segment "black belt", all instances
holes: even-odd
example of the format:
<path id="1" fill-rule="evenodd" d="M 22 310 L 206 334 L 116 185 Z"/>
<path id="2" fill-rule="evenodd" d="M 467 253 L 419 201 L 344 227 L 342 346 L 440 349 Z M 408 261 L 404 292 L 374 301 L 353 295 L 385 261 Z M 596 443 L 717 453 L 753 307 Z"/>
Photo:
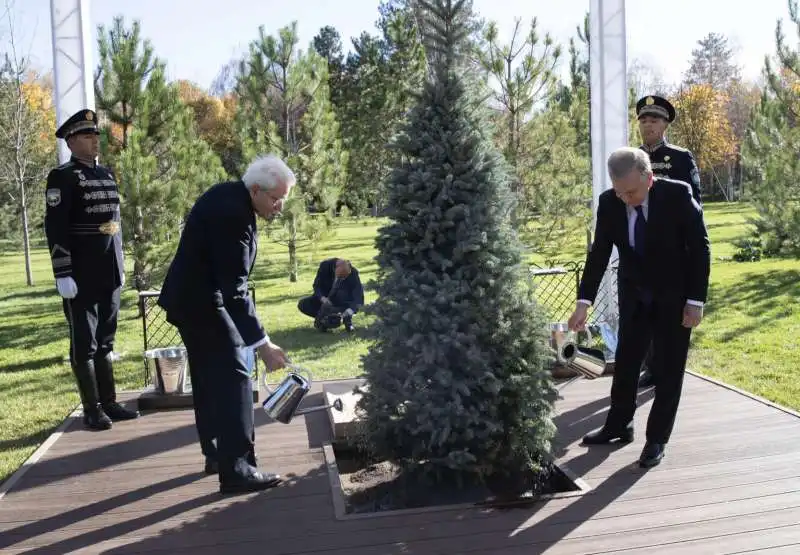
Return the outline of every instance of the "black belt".
<path id="1" fill-rule="evenodd" d="M 120 221 L 111 220 L 100 224 L 75 224 L 70 227 L 70 234 L 77 235 L 102 235 L 113 236 L 120 232 Z"/>

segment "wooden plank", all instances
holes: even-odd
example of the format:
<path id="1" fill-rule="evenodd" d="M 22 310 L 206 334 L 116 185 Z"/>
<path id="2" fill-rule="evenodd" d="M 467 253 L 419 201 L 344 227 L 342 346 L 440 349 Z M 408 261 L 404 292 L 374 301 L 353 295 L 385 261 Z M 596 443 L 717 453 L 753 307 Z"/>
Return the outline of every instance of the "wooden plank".
<path id="1" fill-rule="evenodd" d="M 560 389 L 563 398 L 557 403 L 560 461 L 591 484 L 593 491 L 577 498 L 556 499 L 513 510 L 458 510 L 337 522 L 321 444 L 330 434 L 330 424 L 322 412 L 298 418 L 288 425 L 277 425 L 258 414 L 257 449 L 260 465 L 293 475 L 286 486 L 258 494 L 219 496 L 216 477 L 203 475 L 192 410 L 155 412 L 101 434 L 82 430 L 76 419 L 0 502 L 0 549 L 5 553 L 127 553 L 155 551 L 198 554 L 269 550 L 270 555 L 300 555 L 306 553 L 346 553 L 353 555 L 488 553 L 703 553 L 760 552 L 774 547 L 779 552 L 796 552 L 800 546 L 800 464 L 800 420 L 795 415 L 693 376 L 688 376 L 675 433 L 663 464 L 646 472 L 636 466 L 653 392 L 640 394 L 643 403 L 636 413 L 637 441 L 622 448 L 579 446 L 581 436 L 602 424 L 608 408 L 609 380 L 578 380 Z M 310 398 L 307 406 L 321 402 Z"/>
<path id="2" fill-rule="evenodd" d="M 359 532 L 336 526 L 312 527 L 301 521 L 292 526 L 289 520 L 253 519 L 242 520 L 246 513 L 253 515 L 258 506 L 233 504 L 209 517 L 193 519 L 179 511 L 188 501 L 171 508 L 169 512 L 156 512 L 110 527 L 115 529 L 117 539 L 122 539 L 121 530 L 127 528 L 131 532 L 124 537 L 132 542 L 143 541 L 150 537 L 187 534 L 176 543 L 161 544 L 162 549 L 173 545 L 177 547 L 201 547 L 212 542 L 222 545 L 262 541 L 270 546 L 270 553 L 287 554 L 295 552 L 299 543 L 301 550 L 322 550 L 343 533 L 356 536 L 347 543 L 357 548 L 398 543 L 409 537 L 433 547 L 442 542 L 462 541 L 465 547 L 481 545 L 487 550 L 501 535 L 509 545 L 530 545 L 529 538 L 536 544 L 557 541 L 567 538 L 579 539 L 608 538 L 612 542 L 615 535 L 635 530 L 653 530 L 688 524 L 697 524 L 743 516 L 783 512 L 792 513 L 800 509 L 800 496 L 768 499 L 764 502 L 738 501 L 719 506 L 712 512 L 705 506 L 654 513 L 629 513 L 606 518 L 580 519 L 576 511 L 566 516 L 557 510 L 545 516 L 537 514 L 525 521 L 525 511 L 499 514 L 497 518 L 471 522 L 467 528 L 462 521 L 454 519 L 432 523 L 419 522 L 411 527 L 395 527 L 379 519 L 371 522 L 383 524 L 380 528 L 363 526 L 368 521 L 359 521 Z M 96 533 L 66 527 L 63 531 L 51 534 L 28 534 L 27 541 L 18 541 L 16 547 L 50 545 L 72 538 L 88 536 L 99 539 Z M 159 519 L 166 514 L 174 515 L 171 520 Z M 15 531 L 3 532 L 13 538 Z M 258 526 L 268 521 L 270 526 Z"/>

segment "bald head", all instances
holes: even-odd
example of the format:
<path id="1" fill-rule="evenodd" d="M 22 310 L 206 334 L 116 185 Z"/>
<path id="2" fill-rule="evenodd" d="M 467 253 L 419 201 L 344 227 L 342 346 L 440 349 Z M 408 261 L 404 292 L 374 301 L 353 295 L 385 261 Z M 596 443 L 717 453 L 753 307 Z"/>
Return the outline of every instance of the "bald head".
<path id="1" fill-rule="evenodd" d="M 337 259 L 335 267 L 335 276 L 341 278 L 345 278 L 351 274 L 352 268 L 350 261 L 341 259 Z"/>

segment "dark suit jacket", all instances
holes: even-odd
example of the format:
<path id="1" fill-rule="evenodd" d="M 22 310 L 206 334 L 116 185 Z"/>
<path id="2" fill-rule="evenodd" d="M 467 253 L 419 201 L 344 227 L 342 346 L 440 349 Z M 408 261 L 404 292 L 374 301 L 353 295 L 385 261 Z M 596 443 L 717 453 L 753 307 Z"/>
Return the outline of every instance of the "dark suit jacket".
<path id="1" fill-rule="evenodd" d="M 202 325 L 210 320 L 222 319 L 236 345 L 250 345 L 265 337 L 265 331 L 258 319 L 248 291 L 248 279 L 256 258 L 257 242 L 257 230 L 255 216 L 247 189 L 241 181 L 221 183 L 213 186 L 199 197 L 189 214 L 174 258 L 164 281 L 158 303 L 166 310 L 168 321 L 179 327 L 187 325 Z"/>
<path id="2" fill-rule="evenodd" d="M 313 284 L 314 296 L 318 298 L 325 297 L 329 297 L 332 304 L 337 307 L 349 308 L 355 312 L 364 304 L 364 293 L 358 270 L 353 266 L 351 273 L 340 285 L 332 298 L 328 296 L 335 280 L 335 268 L 338 258 L 332 258 L 322 261 L 319 267 Z"/>
<path id="3" fill-rule="evenodd" d="M 599 198 L 595 237 L 587 258 L 577 297 L 594 302 L 602 278 L 607 267 L 613 244 L 617 247 L 619 254 L 618 281 L 619 279 L 620 312 L 630 299 L 644 287 L 651 292 L 656 302 L 684 302 L 689 299 L 706 302 L 710 270 L 710 245 L 701 207 L 693 198 L 690 186 L 683 182 L 660 178 L 655 178 L 648 197 L 647 238 L 645 256 L 640 258 L 629 244 L 627 206 L 617 197 L 613 189 L 604 191 Z"/>

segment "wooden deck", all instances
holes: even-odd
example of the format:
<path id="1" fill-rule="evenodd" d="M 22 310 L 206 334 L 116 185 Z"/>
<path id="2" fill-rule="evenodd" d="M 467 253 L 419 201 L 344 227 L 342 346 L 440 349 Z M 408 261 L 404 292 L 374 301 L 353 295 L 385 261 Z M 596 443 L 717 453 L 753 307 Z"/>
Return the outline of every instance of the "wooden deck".
<path id="1" fill-rule="evenodd" d="M 217 477 L 204 476 L 191 410 L 151 413 L 134 422 L 116 425 L 111 432 L 90 433 L 74 420 L 0 500 L 0 552 L 38 554 L 95 553 L 118 554 L 158 552 L 194 554 L 261 553 L 268 555 L 309 554 L 392 555 L 654 553 L 711 555 L 725 553 L 800 553 L 800 417 L 694 376 L 687 376 L 676 432 L 661 465 L 647 472 L 634 465 L 643 444 L 644 424 L 653 393 L 642 392 L 642 408 L 637 415 L 637 441 L 623 448 L 578 446 L 581 436 L 601 424 L 607 408 L 610 379 L 575 381 L 563 387 L 559 410 L 559 460 L 592 487 L 589 493 L 510 510 L 455 510 L 337 521 L 322 446 L 328 439 L 327 417 L 323 411 L 295 419 L 290 425 L 267 423 L 258 410 L 257 441 L 260 465 L 293 477 L 282 487 L 263 493 L 224 497 L 217 493 Z"/>

